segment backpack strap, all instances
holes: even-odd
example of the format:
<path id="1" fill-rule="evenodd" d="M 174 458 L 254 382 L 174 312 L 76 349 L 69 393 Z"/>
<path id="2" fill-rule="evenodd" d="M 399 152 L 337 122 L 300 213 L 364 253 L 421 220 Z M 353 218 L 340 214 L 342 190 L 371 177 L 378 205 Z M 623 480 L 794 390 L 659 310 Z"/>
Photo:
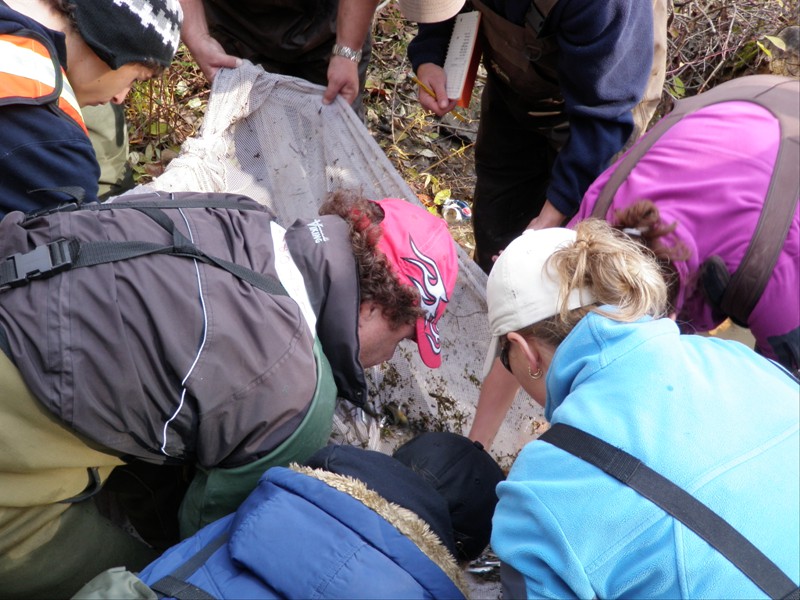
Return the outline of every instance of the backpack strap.
<path id="1" fill-rule="evenodd" d="M 195 198 L 198 194 L 194 192 L 186 192 L 170 193 L 168 197 L 152 200 L 135 200 L 140 198 L 153 197 L 152 193 L 125 196 L 126 200 L 118 200 L 102 203 L 98 202 L 82 203 L 81 198 L 77 197 L 74 192 L 75 188 L 54 188 L 77 198 L 75 202 L 70 202 L 30 212 L 25 216 L 23 223 L 27 222 L 36 218 L 62 212 L 87 211 L 103 211 L 133 208 L 157 208 L 165 210 L 187 208 L 216 208 L 243 211 L 249 211 L 264 212 L 272 215 L 271 211 L 266 207 L 255 202 L 247 203 L 241 201 L 242 196 L 218 193 L 200 198 Z"/>
<path id="2" fill-rule="evenodd" d="M 540 34 L 546 20 L 555 5 L 557 4 L 558 0 L 533 0 L 525 16 L 525 24 L 533 30 L 537 36 Z"/>
<path id="3" fill-rule="evenodd" d="M 191 557 L 183 564 L 170 574 L 149 585 L 150 588 L 159 594 L 159 598 L 169 597 L 178 600 L 215 600 L 215 597 L 199 587 L 185 581 L 196 571 L 220 548 L 227 543 L 229 536 L 227 530 L 207 543 L 202 549 Z"/>
<path id="4" fill-rule="evenodd" d="M 799 597 L 800 589 L 780 568 L 726 521 L 704 504 L 669 480 L 645 465 L 635 457 L 580 429 L 564 424 L 555 424 L 538 439 L 549 443 L 599 468 L 652 502 L 689 528 L 724 556 L 772 599 L 786 599 Z"/>
<path id="5" fill-rule="evenodd" d="M 137 204 L 134 208 L 147 215 L 173 236 L 173 248 L 179 252 L 185 252 L 190 256 L 194 256 L 196 252 L 201 255 L 197 257 L 204 262 L 215 265 L 227 271 L 236 277 L 248 283 L 261 290 L 274 295 L 288 295 L 281 283 L 274 278 L 256 272 L 241 265 L 205 254 L 177 229 L 174 223 L 160 207 L 148 208 Z"/>
<path id="6" fill-rule="evenodd" d="M 173 243 L 166 245 L 152 242 L 134 241 L 121 242 L 107 241 L 88 242 L 79 240 L 62 238 L 49 243 L 37 246 L 29 252 L 15 254 L 0 262 L 0 293 L 6 289 L 24 285 L 35 279 L 41 279 L 53 276 L 60 272 L 71 269 L 91 266 L 157 254 L 164 254 L 194 259 L 224 269 L 234 276 L 267 293 L 275 295 L 288 295 L 282 284 L 276 279 L 243 266 L 205 253 L 181 233 L 163 210 L 165 204 L 157 203 L 149 206 L 144 203 L 132 203 L 128 206 L 117 206 L 117 208 L 133 208 L 147 215 L 173 236 Z M 67 209 L 109 210 L 116 207 L 97 204 Z M 189 201 L 194 209 L 198 206 L 195 201 Z M 219 201 L 213 201 L 216 207 L 222 207 Z M 227 201 L 225 208 L 231 208 L 231 201 Z M 167 206 L 167 208 L 178 208 L 178 206 Z"/>
<path id="7" fill-rule="evenodd" d="M 731 278 L 719 302 L 719 309 L 739 323 L 746 324 L 752 311 L 763 293 L 785 242 L 800 193 L 800 182 L 796 176 L 797 166 L 800 162 L 800 118 L 797 113 L 798 82 L 792 79 L 769 75 L 759 75 L 732 80 L 699 95 L 677 101 L 674 110 L 659 121 L 640 142 L 633 146 L 621 160 L 599 195 L 591 213 L 591 217 L 606 218 L 616 192 L 648 150 L 676 123 L 685 116 L 709 105 L 732 101 L 747 101 L 755 103 L 770 111 L 780 123 L 781 141 L 771 181 L 756 228 L 741 263 Z"/>
<path id="8" fill-rule="evenodd" d="M 800 178 L 796 175 L 800 164 L 800 116 L 797 109 L 799 97 L 796 86 L 786 85 L 781 87 L 776 84 L 754 99 L 767 108 L 785 106 L 785 110 L 772 110 L 779 122 L 782 136 L 773 173 L 762 210 L 753 237 L 739 266 L 733 274 L 720 303 L 723 312 L 746 323 L 762 294 L 773 271 L 785 242 L 800 195 Z"/>

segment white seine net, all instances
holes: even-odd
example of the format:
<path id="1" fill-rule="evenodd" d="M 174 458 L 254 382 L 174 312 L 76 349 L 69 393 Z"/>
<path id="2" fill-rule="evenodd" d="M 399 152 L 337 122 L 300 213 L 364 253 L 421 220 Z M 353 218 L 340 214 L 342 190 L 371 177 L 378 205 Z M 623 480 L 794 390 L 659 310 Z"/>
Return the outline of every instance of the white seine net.
<path id="1" fill-rule="evenodd" d="M 227 192 L 244 194 L 271 208 L 285 227 L 297 218 L 314 216 L 329 192 L 342 188 L 358 190 L 368 198 L 398 197 L 420 204 L 358 117 L 339 96 L 332 105 L 322 105 L 322 87 L 295 78 L 271 74 L 245 61 L 241 68 L 221 70 L 216 77 L 200 134 L 184 143 L 180 154 L 156 180 L 129 192 L 138 193 L 149 190 Z M 485 292 L 486 276 L 459 247 L 459 274 L 455 290 L 440 325 L 443 344 L 443 365 L 437 370 L 428 369 L 420 360 L 414 344 L 403 342 L 391 361 L 367 371 L 375 417 L 349 408 L 342 400 L 334 427 L 335 439 L 386 451 L 417 430 L 445 430 L 467 434 L 475 410 L 489 338 Z M 519 394 L 492 447 L 492 454 L 507 469 L 521 447 L 534 437 L 544 420 L 541 408 L 525 394 Z M 408 417 L 410 426 L 389 426 L 386 416 L 388 407 L 395 407 Z"/>

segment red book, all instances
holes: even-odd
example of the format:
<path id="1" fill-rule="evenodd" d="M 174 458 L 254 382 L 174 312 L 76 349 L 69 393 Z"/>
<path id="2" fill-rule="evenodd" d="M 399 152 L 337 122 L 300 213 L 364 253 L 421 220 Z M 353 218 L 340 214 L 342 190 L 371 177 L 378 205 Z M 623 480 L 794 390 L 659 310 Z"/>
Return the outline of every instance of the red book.
<path id="1" fill-rule="evenodd" d="M 478 34 L 481 14 L 478 10 L 457 15 L 443 68 L 447 77 L 446 87 L 448 98 L 458 100 L 457 105 L 467 109 L 469 105 L 481 56 L 481 51 Z"/>

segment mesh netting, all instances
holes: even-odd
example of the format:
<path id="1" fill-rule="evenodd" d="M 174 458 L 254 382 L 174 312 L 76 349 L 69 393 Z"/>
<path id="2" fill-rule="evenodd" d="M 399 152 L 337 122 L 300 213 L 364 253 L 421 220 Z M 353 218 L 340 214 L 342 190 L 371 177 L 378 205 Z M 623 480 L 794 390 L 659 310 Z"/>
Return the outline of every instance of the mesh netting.
<path id="1" fill-rule="evenodd" d="M 215 79 L 202 129 L 197 137 L 185 141 L 180 154 L 156 181 L 133 190 L 131 194 L 149 190 L 227 192 L 244 194 L 271 208 L 286 227 L 297 218 L 314 216 L 329 192 L 339 189 L 355 189 L 369 198 L 399 197 L 420 204 L 358 117 L 340 97 L 328 107 L 321 103 L 323 88 L 299 79 L 271 74 L 247 62 L 241 68 L 220 71 Z M 467 434 L 474 413 L 489 339 L 486 314 L 485 275 L 460 248 L 457 286 L 440 325 L 444 360 L 441 368 L 432 371 L 421 362 L 413 343 L 402 342 L 392 361 L 367 370 L 373 411 L 348 410 L 349 404 L 341 402 L 334 428 L 335 439 L 386 450 L 418 430 L 445 430 Z M 492 452 L 505 468 L 544 420 L 541 409 L 524 393 L 519 394 L 492 447 Z"/>

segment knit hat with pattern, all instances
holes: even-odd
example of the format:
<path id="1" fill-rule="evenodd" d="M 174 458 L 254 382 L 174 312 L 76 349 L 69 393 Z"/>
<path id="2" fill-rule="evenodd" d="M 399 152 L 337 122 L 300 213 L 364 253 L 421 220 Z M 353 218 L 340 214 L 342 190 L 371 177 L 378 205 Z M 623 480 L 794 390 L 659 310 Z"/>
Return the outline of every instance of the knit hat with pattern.
<path id="1" fill-rule="evenodd" d="M 155 63 L 164 67 L 170 64 L 180 41 L 180 32 L 183 16 L 179 0 L 69 0 L 75 11 L 74 15 L 79 32 L 86 43 L 98 56 L 114 70 L 131 63 Z"/>

